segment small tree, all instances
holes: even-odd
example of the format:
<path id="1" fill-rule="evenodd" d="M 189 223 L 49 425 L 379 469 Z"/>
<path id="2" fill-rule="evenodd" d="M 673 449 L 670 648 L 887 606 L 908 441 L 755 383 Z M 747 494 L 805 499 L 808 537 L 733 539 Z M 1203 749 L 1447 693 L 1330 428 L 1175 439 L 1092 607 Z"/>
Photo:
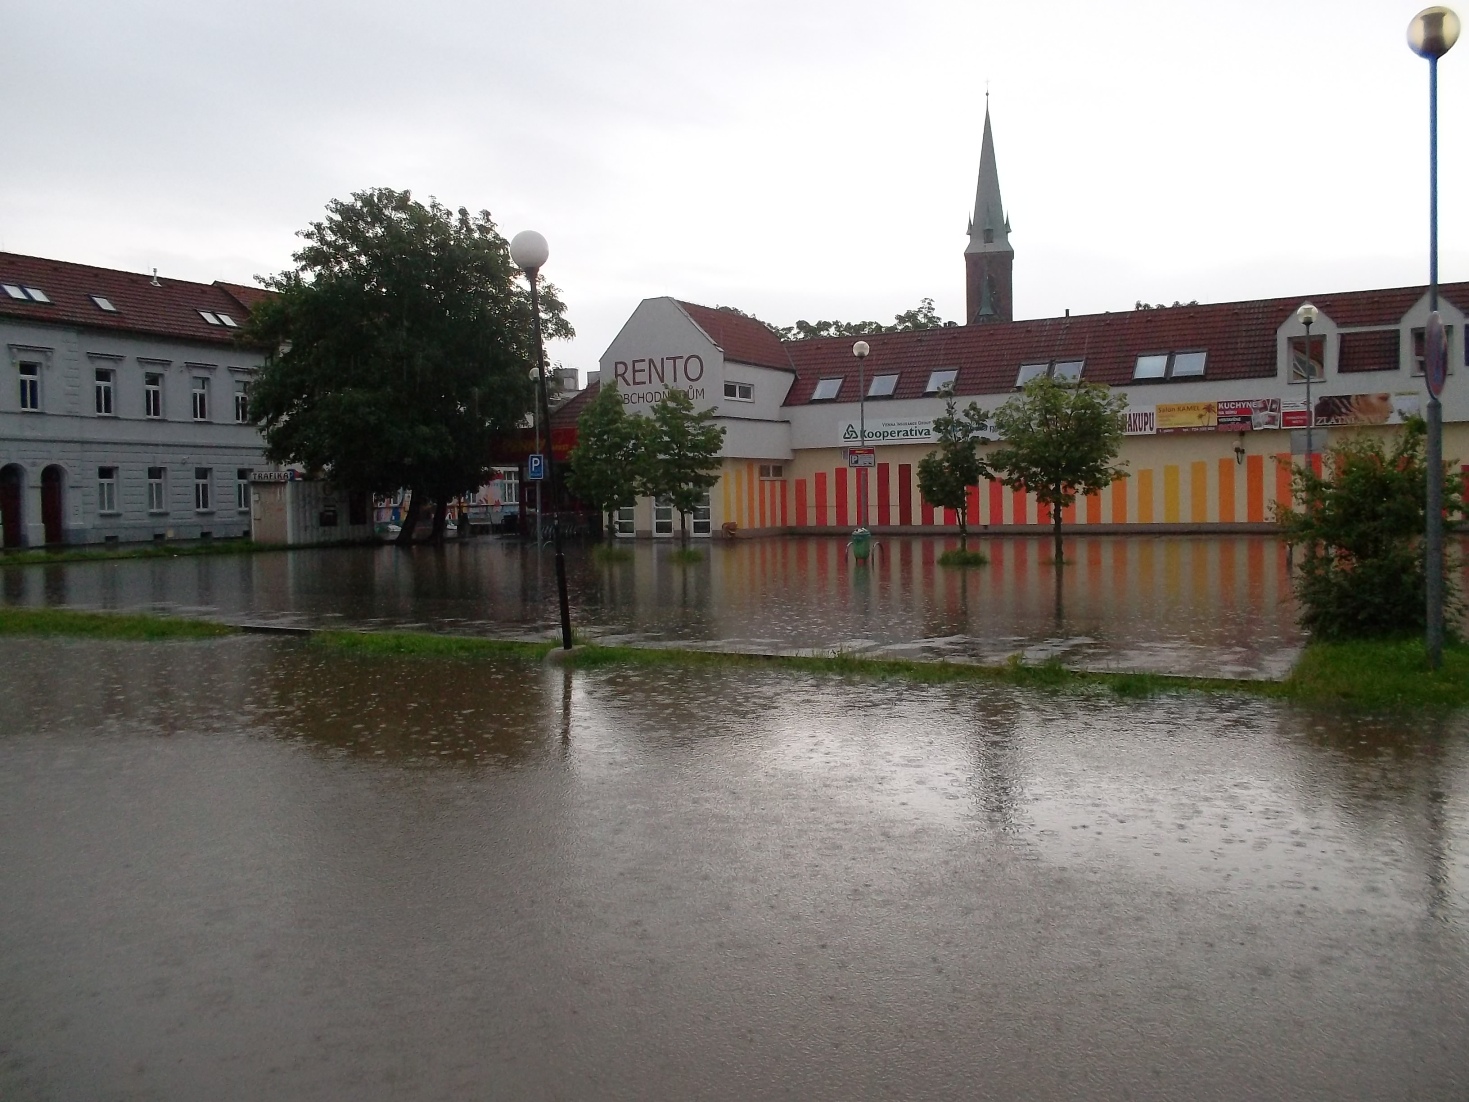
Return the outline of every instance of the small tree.
<path id="1" fill-rule="evenodd" d="M 1073 504 L 1078 496 L 1096 493 L 1126 474 L 1125 467 L 1114 463 L 1123 437 L 1123 415 L 1127 404 L 1125 395 L 1113 393 L 1105 386 L 1038 376 L 994 413 L 994 425 L 1003 442 L 988 458 L 989 464 L 1007 486 L 1033 492 L 1038 501 L 1052 510 L 1055 563 L 1061 564 L 1063 510 Z"/>
<path id="2" fill-rule="evenodd" d="M 967 551 L 969 487 L 976 485 L 987 471 L 978 454 L 978 441 L 975 434 L 984 424 L 985 415 L 973 403 L 963 412 L 956 410 L 956 400 L 951 390 L 947 396 L 945 413 L 936 419 L 933 426 L 938 447 L 919 460 L 917 471 L 920 491 L 925 500 L 936 506 L 954 510 L 958 518 L 961 551 Z"/>
<path id="3" fill-rule="evenodd" d="M 654 408 L 646 430 L 646 452 L 640 480 L 642 491 L 652 496 L 670 500 L 680 516 L 681 540 L 686 546 L 688 538 L 687 518 L 699 505 L 702 498 L 718 480 L 721 450 L 726 429 L 713 423 L 713 410 L 696 411 L 686 391 L 670 388 Z"/>
<path id="4" fill-rule="evenodd" d="M 605 530 L 610 540 L 612 532 L 610 515 L 618 509 L 635 503 L 645 459 L 647 419 L 628 414 L 614 380 L 603 384 L 579 417 L 577 443 L 569 456 L 568 487 L 581 500 L 598 508 L 607 523 Z"/>
<path id="5" fill-rule="evenodd" d="M 1424 548 L 1427 472 L 1424 421 L 1414 417 L 1387 449 L 1379 436 L 1355 436 L 1331 448 L 1326 478 L 1304 466 L 1293 471 L 1293 492 L 1300 511 L 1277 510 L 1277 518 L 1289 542 L 1306 550 L 1295 585 L 1302 607 L 1301 624 L 1322 639 L 1421 634 L 1426 624 L 1426 588 Z M 1445 472 L 1443 498 L 1446 515 L 1462 514 L 1465 505 L 1459 480 Z M 1457 606 L 1453 572 L 1445 571 L 1446 605 Z"/>

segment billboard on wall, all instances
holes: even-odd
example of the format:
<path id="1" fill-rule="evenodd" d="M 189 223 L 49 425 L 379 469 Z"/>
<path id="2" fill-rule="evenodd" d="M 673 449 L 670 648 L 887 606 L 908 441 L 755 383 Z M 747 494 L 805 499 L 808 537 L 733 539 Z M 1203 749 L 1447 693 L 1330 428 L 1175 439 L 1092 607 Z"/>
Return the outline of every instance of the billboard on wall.
<path id="1" fill-rule="evenodd" d="M 1408 417 L 1421 414 L 1421 396 L 1415 393 L 1392 394 L 1384 393 L 1324 396 L 1315 402 L 1314 423 L 1319 426 L 1401 425 Z"/>
<path id="2" fill-rule="evenodd" d="M 1282 401 L 1282 427 L 1289 429 L 1305 428 L 1310 426 L 1310 411 L 1305 401 Z"/>
<path id="3" fill-rule="evenodd" d="M 1280 399 L 1251 399 L 1241 400 L 1221 401 L 1217 403 L 1216 426 L 1220 431 L 1246 431 L 1278 429 L 1282 427 L 1282 409 Z"/>
<path id="4" fill-rule="evenodd" d="M 1185 403 L 1161 404 L 1156 406 L 1156 424 L 1158 433 L 1201 431 L 1213 431 L 1217 425 L 1217 407 L 1215 402 L 1189 402 Z"/>
<path id="5" fill-rule="evenodd" d="M 907 419 L 868 419 L 864 434 L 859 431 L 859 423 L 855 420 L 844 422 L 840 430 L 840 445 L 845 447 L 857 444 L 865 436 L 865 443 L 869 445 L 887 445 L 921 443 L 933 444 L 937 442 L 932 418 L 911 418 Z M 992 421 L 986 421 L 982 429 L 976 434 L 983 443 L 997 439 Z"/>

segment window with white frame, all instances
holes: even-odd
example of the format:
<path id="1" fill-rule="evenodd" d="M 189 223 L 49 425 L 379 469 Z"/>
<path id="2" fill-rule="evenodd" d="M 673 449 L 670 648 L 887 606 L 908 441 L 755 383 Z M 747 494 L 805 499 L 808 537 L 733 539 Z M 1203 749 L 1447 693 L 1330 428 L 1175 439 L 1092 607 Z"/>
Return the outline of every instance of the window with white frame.
<path id="1" fill-rule="evenodd" d="M 162 513 L 167 511 L 165 483 L 166 469 L 160 465 L 147 468 L 147 508 L 149 513 Z"/>
<path id="2" fill-rule="evenodd" d="M 1315 335 L 1310 338 L 1310 344 L 1308 349 L 1305 336 L 1289 338 L 1289 356 L 1290 362 L 1289 383 L 1304 383 L 1309 379 L 1314 382 L 1322 381 L 1325 377 L 1326 341 L 1325 335 Z"/>
<path id="3" fill-rule="evenodd" d="M 697 502 L 690 517 L 690 534 L 695 537 L 706 537 L 711 535 L 712 525 L 711 497 L 706 491 Z"/>
<path id="4" fill-rule="evenodd" d="M 840 392 L 843 382 L 842 378 L 823 378 L 818 381 L 812 396 L 812 401 L 834 400 Z"/>
<path id="5" fill-rule="evenodd" d="M 38 288 L 5 283 L 0 285 L 9 297 L 19 301 L 48 304 L 52 301 L 45 292 Z"/>
<path id="6" fill-rule="evenodd" d="M 1200 350 L 1141 354 L 1136 358 L 1133 381 L 1141 381 L 1204 377 L 1207 353 Z"/>
<path id="7" fill-rule="evenodd" d="M 1416 376 L 1423 376 L 1425 372 L 1425 364 L 1426 332 L 1424 328 L 1414 328 L 1412 332 L 1413 362 L 1412 374 Z M 1452 374 L 1454 364 L 1452 355 L 1454 326 L 1450 325 L 1444 326 L 1446 348 L 1448 352 L 1447 371 Z M 1466 350 L 1466 362 L 1469 362 L 1469 350 Z"/>
<path id="8" fill-rule="evenodd" d="M 146 372 L 144 376 L 144 415 L 148 418 L 162 418 L 162 397 L 163 377 L 162 373 Z"/>
<path id="9" fill-rule="evenodd" d="M 248 398 L 249 392 L 249 382 L 245 380 L 234 380 L 234 414 L 235 422 L 241 424 L 249 423 L 249 416 Z"/>
<path id="10" fill-rule="evenodd" d="M 192 381 L 192 407 L 193 419 L 197 421 L 207 421 L 209 417 L 209 403 L 208 399 L 209 387 L 209 379 L 201 377 L 195 377 Z"/>
<path id="11" fill-rule="evenodd" d="M 498 473 L 501 480 L 501 504 L 506 505 L 518 505 L 520 501 L 520 486 L 518 469 L 501 468 Z"/>
<path id="12" fill-rule="evenodd" d="M 751 383 L 732 382 L 728 381 L 723 384 L 724 397 L 728 399 L 748 402 L 753 401 L 753 387 Z"/>
<path id="13" fill-rule="evenodd" d="M 115 371 L 110 368 L 96 368 L 94 374 L 95 413 L 100 416 L 114 416 L 114 405 Z"/>
<path id="14" fill-rule="evenodd" d="M 41 407 L 40 402 L 40 364 L 28 362 L 18 364 L 20 408 L 27 411 L 39 411 Z"/>
<path id="15" fill-rule="evenodd" d="M 1084 368 L 1084 361 L 1075 359 L 1024 363 L 1020 366 L 1015 383 L 1016 388 L 1021 388 L 1033 379 L 1044 376 L 1063 381 L 1075 382 L 1080 379 Z"/>
<path id="16" fill-rule="evenodd" d="M 672 536 L 674 529 L 674 505 L 672 499 L 660 497 L 654 500 L 653 521 L 653 534 L 655 537 Z"/>
<path id="17" fill-rule="evenodd" d="M 117 488 L 118 468 L 114 466 L 100 466 L 98 470 L 98 514 L 115 514 L 117 510 Z"/>
<path id="18" fill-rule="evenodd" d="M 783 478 L 783 464 L 759 464 L 759 478 L 762 480 L 778 480 Z"/>
<path id="19" fill-rule="evenodd" d="M 894 394 L 899 376 L 895 373 L 873 376 L 867 394 L 867 398 L 890 397 Z"/>
<path id="20" fill-rule="evenodd" d="M 630 537 L 635 535 L 635 507 L 625 506 L 617 509 L 614 518 L 614 532 L 617 537 Z"/>
<path id="21" fill-rule="evenodd" d="M 236 509 L 241 512 L 248 512 L 250 508 L 250 488 L 252 469 L 242 468 L 236 471 Z"/>
<path id="22" fill-rule="evenodd" d="M 957 377 L 958 369 L 940 369 L 932 371 L 925 387 L 924 394 L 936 394 L 946 390 L 953 390 Z"/>
<path id="23" fill-rule="evenodd" d="M 196 511 L 205 512 L 212 511 L 212 495 L 211 491 L 212 475 L 212 468 L 197 467 L 194 471 L 194 502 Z"/>

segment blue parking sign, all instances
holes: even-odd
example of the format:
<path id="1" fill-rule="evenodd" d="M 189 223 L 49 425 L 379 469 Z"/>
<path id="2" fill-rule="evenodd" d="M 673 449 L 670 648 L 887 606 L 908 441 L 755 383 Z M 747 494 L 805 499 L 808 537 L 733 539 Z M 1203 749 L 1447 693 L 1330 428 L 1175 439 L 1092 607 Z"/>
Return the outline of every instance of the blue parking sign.
<path id="1" fill-rule="evenodd" d="M 545 480 L 545 458 L 544 454 L 529 454 L 527 469 L 527 479 L 534 481 Z"/>

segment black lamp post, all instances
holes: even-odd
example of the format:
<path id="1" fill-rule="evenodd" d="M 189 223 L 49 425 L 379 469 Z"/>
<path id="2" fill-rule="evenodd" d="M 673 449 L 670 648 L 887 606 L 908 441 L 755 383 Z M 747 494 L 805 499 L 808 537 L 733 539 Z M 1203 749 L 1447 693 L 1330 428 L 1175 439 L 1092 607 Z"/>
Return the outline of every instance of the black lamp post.
<path id="1" fill-rule="evenodd" d="M 511 259 L 527 276 L 530 288 L 536 347 L 536 363 L 540 411 L 546 427 L 545 481 L 551 482 L 553 511 L 553 540 L 563 649 L 569 650 L 573 646 L 567 591 L 565 565 L 560 524 L 559 491 L 555 481 L 554 446 L 552 441 L 545 369 L 541 319 L 539 314 L 538 275 L 550 252 L 544 236 L 535 231 L 527 230 L 515 235 L 510 244 Z M 538 508 L 543 495 L 538 487 Z"/>
<path id="2" fill-rule="evenodd" d="M 1298 308 L 1297 316 L 1305 328 L 1305 347 L 1304 351 L 1307 413 L 1306 438 L 1306 466 L 1314 472 L 1314 442 L 1313 438 L 1314 408 L 1312 401 L 1311 387 L 1314 375 L 1314 362 L 1311 355 L 1311 328 L 1319 315 L 1319 309 L 1307 301 Z"/>
<path id="3" fill-rule="evenodd" d="M 1418 13 L 1409 24 L 1407 36 L 1411 50 L 1429 61 L 1429 165 L 1430 171 L 1429 250 L 1430 270 L 1429 293 L 1429 316 L 1425 330 L 1424 371 L 1428 391 L 1426 455 L 1427 464 L 1425 554 L 1426 611 L 1427 617 L 1425 640 L 1430 669 L 1441 667 L 1444 629 L 1443 562 L 1443 519 L 1442 410 L 1440 398 L 1447 372 L 1447 351 L 1442 322 L 1438 312 L 1437 171 L 1437 62 L 1456 42 L 1461 27 L 1457 16 L 1449 7 L 1432 6 Z"/>

